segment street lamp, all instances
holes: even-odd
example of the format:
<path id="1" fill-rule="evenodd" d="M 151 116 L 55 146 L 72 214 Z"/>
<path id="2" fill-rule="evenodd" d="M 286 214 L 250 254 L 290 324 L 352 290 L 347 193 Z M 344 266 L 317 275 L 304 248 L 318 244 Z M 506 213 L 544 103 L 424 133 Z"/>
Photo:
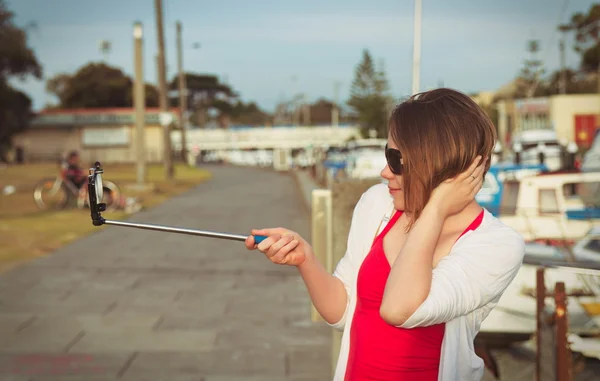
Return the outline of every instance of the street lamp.
<path id="1" fill-rule="evenodd" d="M 545 164 L 545 160 L 546 146 L 544 142 L 539 142 L 537 146 L 538 156 L 540 165 L 544 165 Z"/>
<path id="2" fill-rule="evenodd" d="M 568 155 L 568 169 L 570 170 L 574 170 L 576 169 L 575 164 L 575 157 L 577 152 L 579 148 L 575 142 L 571 141 L 567 144 L 566 150 Z"/>
<path id="3" fill-rule="evenodd" d="M 513 150 L 515 154 L 515 159 L 514 157 L 515 163 L 517 165 L 521 164 L 521 153 L 523 149 L 522 145 L 520 142 L 516 142 L 513 146 Z"/>

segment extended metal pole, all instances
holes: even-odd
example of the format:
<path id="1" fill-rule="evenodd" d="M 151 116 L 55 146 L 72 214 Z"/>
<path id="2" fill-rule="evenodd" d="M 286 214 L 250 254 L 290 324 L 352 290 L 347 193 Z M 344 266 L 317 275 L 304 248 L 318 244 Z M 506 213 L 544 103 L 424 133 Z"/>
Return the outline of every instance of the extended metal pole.
<path id="1" fill-rule="evenodd" d="M 150 230 L 168 232 L 191 235 L 225 239 L 229 240 L 244 241 L 246 240 L 248 236 L 243 235 L 200 230 L 177 227 L 166 226 L 162 225 L 127 222 L 112 220 L 104 220 L 104 224 Z"/>

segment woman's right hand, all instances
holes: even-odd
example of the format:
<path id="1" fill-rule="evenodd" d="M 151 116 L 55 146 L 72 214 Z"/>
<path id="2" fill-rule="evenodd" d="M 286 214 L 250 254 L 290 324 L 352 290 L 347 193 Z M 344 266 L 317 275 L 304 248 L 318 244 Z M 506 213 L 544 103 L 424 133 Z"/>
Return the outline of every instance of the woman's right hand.
<path id="1" fill-rule="evenodd" d="M 304 263 L 308 257 L 312 255 L 312 248 L 309 243 L 305 240 L 296 232 L 282 228 L 272 228 L 259 230 L 253 229 L 250 236 L 246 239 L 245 243 L 247 250 L 258 250 L 263 253 L 272 262 L 276 264 L 298 266 Z M 254 237 L 256 234 L 268 237 L 256 246 Z"/>

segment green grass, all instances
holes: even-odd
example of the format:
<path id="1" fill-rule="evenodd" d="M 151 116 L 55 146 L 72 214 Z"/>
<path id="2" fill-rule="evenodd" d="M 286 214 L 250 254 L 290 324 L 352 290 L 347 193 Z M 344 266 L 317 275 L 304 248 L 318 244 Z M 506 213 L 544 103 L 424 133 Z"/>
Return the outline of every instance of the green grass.
<path id="1" fill-rule="evenodd" d="M 51 164 L 27 164 L 25 165 L 0 168 L 0 191 L 7 185 L 17 186 L 17 192 L 10 195 L 0 195 L 0 272 L 5 271 L 20 263 L 48 254 L 66 244 L 97 230 L 103 228 L 92 226 L 89 210 L 73 208 L 57 211 L 39 211 L 33 199 L 33 190 L 37 182 L 46 177 L 56 177 L 59 166 Z M 145 209 L 158 205 L 171 197 L 182 193 L 194 186 L 210 178 L 210 172 L 176 163 L 174 180 L 166 182 L 162 166 L 156 165 L 148 166 L 146 182 L 153 185 L 148 191 L 135 191 L 127 186 L 135 184 L 136 174 L 134 165 L 104 166 L 105 178 L 116 183 L 125 197 L 137 197 Z M 111 219 L 122 219 L 126 217 L 125 211 L 111 212 Z"/>

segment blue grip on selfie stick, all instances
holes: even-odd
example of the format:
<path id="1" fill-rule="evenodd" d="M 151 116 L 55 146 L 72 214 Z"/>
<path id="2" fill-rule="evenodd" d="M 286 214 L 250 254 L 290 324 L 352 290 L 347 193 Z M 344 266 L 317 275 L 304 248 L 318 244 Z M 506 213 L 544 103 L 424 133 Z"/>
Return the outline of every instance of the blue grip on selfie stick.
<path id="1" fill-rule="evenodd" d="M 258 236 L 254 236 L 254 238 L 255 244 L 259 244 L 260 243 L 265 239 L 267 238 L 267 236 L 263 236 L 257 235 Z"/>

